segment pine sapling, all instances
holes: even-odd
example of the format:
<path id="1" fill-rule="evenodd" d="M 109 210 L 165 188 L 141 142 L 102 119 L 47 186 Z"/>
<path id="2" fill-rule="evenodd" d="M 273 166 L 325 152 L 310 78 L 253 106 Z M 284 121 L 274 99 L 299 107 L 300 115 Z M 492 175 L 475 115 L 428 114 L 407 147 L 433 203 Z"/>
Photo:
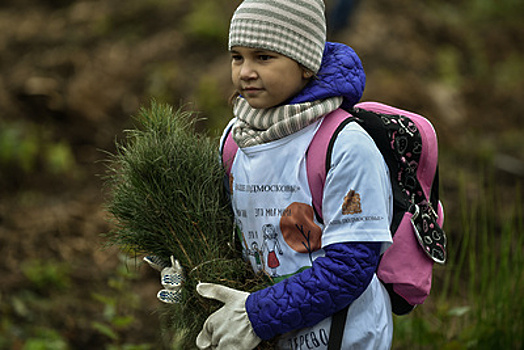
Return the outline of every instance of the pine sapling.
<path id="1" fill-rule="evenodd" d="M 168 263 L 173 255 L 184 269 L 185 279 L 182 289 L 182 302 L 166 306 L 163 313 L 167 333 L 182 335 L 182 347 L 191 346 L 206 317 L 220 305 L 200 297 L 194 289 L 198 281 L 218 283 L 246 291 L 253 291 L 264 286 L 266 281 L 254 275 L 235 249 L 235 238 L 233 234 L 233 216 L 223 189 L 225 173 L 218 156 L 218 143 L 216 139 L 196 132 L 194 113 L 174 109 L 170 106 L 152 101 L 150 108 L 141 108 L 136 118 L 137 127 L 126 131 L 124 140 L 116 143 L 116 152 L 109 157 L 105 182 L 110 194 L 106 207 L 112 218 L 112 229 L 107 235 L 108 242 L 133 255 L 153 255 Z"/>

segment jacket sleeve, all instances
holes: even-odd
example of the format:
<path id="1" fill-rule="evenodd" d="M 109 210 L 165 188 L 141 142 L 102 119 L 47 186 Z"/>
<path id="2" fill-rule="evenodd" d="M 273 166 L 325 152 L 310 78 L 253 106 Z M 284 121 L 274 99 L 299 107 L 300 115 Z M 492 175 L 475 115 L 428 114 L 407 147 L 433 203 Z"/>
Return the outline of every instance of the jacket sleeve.
<path id="1" fill-rule="evenodd" d="M 313 263 L 311 268 L 269 287 L 251 294 L 246 301 L 246 308 L 249 318 L 256 333 L 261 339 L 268 340 L 279 334 L 283 334 L 293 330 L 311 326 L 330 316 L 350 304 L 362 294 L 371 281 L 379 261 L 381 242 L 375 242 L 363 243 L 355 242 L 349 243 L 337 243 L 325 247 L 325 256 L 317 258 Z"/>

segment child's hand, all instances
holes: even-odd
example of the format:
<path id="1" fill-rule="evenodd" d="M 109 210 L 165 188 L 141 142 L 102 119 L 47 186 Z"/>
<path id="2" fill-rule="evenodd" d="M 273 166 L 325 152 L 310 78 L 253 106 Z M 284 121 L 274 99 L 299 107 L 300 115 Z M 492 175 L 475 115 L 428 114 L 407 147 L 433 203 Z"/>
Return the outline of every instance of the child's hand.
<path id="1" fill-rule="evenodd" d="M 262 340 L 255 334 L 248 317 L 245 307 L 245 303 L 249 293 L 236 290 L 220 285 L 208 283 L 199 283 L 196 288 L 198 293 L 204 297 L 218 300 L 224 303 L 224 306 L 209 316 L 204 325 L 196 340 L 197 347 L 202 350 L 214 349 L 218 350 L 239 349 L 245 349 L 247 350 L 254 349 Z"/>
<path id="2" fill-rule="evenodd" d="M 184 279 L 183 270 L 178 260 L 171 256 L 171 266 L 168 265 L 161 261 L 158 257 L 152 256 L 146 256 L 144 259 L 151 267 L 161 272 L 161 283 L 164 288 L 157 293 L 157 298 L 164 303 L 179 303 L 182 299 L 182 292 L 181 290 Z"/>

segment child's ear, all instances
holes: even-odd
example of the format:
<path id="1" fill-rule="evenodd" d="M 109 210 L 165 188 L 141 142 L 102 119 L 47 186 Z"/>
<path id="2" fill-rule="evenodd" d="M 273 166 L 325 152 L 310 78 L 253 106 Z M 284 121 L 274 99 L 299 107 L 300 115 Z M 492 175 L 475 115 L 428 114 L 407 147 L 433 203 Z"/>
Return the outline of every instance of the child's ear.
<path id="1" fill-rule="evenodd" d="M 303 78 L 305 79 L 309 79 L 313 77 L 314 73 L 309 70 L 305 69 L 303 71 Z"/>

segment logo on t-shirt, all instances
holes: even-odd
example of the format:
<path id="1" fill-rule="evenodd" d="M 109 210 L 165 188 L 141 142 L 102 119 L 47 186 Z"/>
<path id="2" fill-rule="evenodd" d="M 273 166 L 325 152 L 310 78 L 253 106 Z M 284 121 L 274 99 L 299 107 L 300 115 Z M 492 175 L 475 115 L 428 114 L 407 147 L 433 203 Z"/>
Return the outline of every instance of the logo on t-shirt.
<path id="1" fill-rule="evenodd" d="M 345 215 L 362 213 L 361 202 L 361 200 L 360 196 L 355 190 L 351 189 L 347 194 L 344 199 L 344 201 L 342 207 L 342 214 Z"/>

